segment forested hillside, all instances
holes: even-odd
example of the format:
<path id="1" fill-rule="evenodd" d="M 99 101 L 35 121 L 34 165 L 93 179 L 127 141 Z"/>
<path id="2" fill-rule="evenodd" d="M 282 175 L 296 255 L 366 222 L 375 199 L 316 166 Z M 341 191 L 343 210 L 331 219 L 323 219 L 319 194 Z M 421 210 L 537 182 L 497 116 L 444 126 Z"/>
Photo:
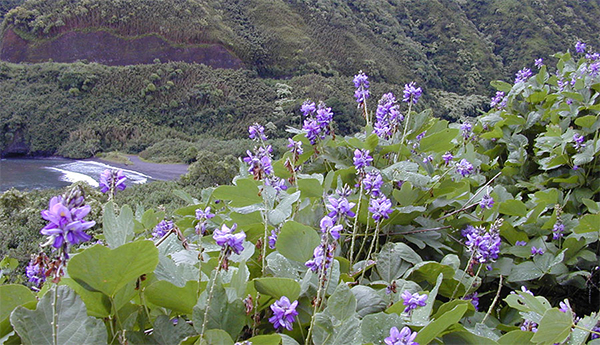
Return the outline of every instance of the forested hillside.
<path id="1" fill-rule="evenodd" d="M 210 134 L 222 137 L 239 137 L 253 121 L 273 122 L 274 135 L 280 135 L 289 121 L 300 121 L 297 111 L 295 120 L 289 116 L 305 98 L 310 97 L 327 101 L 341 119 L 338 130 L 343 134 L 352 132 L 361 124 L 352 97 L 342 91 L 360 69 L 365 71 L 376 84 L 400 85 L 415 80 L 426 92 L 425 106 L 433 107 L 435 116 L 451 118 L 476 115 L 487 107 L 487 94 L 491 93 L 490 81 L 500 79 L 511 81 L 516 71 L 525 66 L 531 67 L 535 58 L 549 58 L 551 54 L 580 40 L 592 47 L 599 45 L 600 7 L 597 1 L 571 2 L 554 0 L 550 1 L 379 1 L 253 0 L 249 1 L 69 0 L 0 1 L 3 20 L 1 28 L 0 58 L 16 62 L 50 62 L 32 65 L 0 63 L 0 95 L 8 106 L 0 109 L 0 126 L 5 134 L 0 140 L 0 150 L 6 153 L 62 154 L 76 157 L 113 149 L 138 152 L 174 133 L 189 141 L 211 128 Z M 62 65 L 55 62 L 73 63 L 80 55 L 69 56 L 70 52 L 91 50 L 99 34 L 111 36 L 114 43 L 108 50 L 127 61 L 127 56 L 136 56 L 135 49 L 151 37 L 173 48 L 151 65 L 112 67 L 94 63 L 93 56 L 79 63 Z M 211 46 L 242 62 L 240 71 L 228 71 L 199 65 L 216 66 L 214 53 L 197 54 L 197 61 L 176 52 Z M 65 125 L 54 134 L 53 118 Z M 108 138 L 109 142 L 97 142 L 96 137 Z M 144 129 L 139 134 L 129 126 Z M 69 39 L 77 41 L 69 48 Z"/>

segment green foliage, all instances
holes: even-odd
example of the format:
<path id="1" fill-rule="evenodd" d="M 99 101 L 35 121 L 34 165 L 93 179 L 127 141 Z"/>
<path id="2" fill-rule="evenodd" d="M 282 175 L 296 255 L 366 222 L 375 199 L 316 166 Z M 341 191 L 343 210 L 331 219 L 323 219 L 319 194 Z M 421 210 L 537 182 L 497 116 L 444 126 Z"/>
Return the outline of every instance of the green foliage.
<path id="1" fill-rule="evenodd" d="M 284 180 L 286 188 L 278 188 L 273 176 L 257 165 L 249 172 L 244 165 L 231 184 L 191 192 L 173 191 L 184 203 L 174 214 L 175 227 L 166 237 L 149 240 L 151 228 L 166 216 L 164 212 L 138 207 L 135 212 L 118 198 L 104 207 L 102 231 L 107 244 L 79 247 L 65 263 L 68 276 L 61 281 L 73 289 L 47 281 L 41 289 L 45 294 L 35 311 L 26 310 L 13 300 L 10 321 L 16 332 L 12 336 L 24 342 L 38 340 L 39 333 L 31 325 L 48 326 L 48 315 L 62 322 L 82 310 L 88 314 L 74 320 L 92 329 L 86 336 L 106 335 L 115 342 L 160 342 L 169 337 L 183 343 L 231 343 L 254 339 L 258 343 L 295 343 L 338 344 L 382 343 L 393 327 L 410 329 L 418 343 L 513 344 L 585 343 L 598 324 L 597 264 L 600 257 L 598 180 L 600 148 L 599 75 L 590 72 L 588 59 L 559 54 L 558 70 L 551 75 L 544 66 L 537 75 L 514 85 L 495 83 L 506 92 L 506 103 L 473 120 L 471 129 L 431 116 L 431 111 L 408 111 L 401 128 L 388 138 L 375 136 L 370 125 L 351 137 L 327 135 L 311 145 L 299 129 L 293 140 L 302 141 L 305 151 L 299 158 L 286 151 L 273 163 L 275 176 Z M 377 197 L 365 189 L 365 172 L 380 173 L 383 182 L 379 193 L 389 200 L 390 216 L 375 217 Z M 281 316 L 272 303 L 286 296 L 299 315 L 288 311 L 292 321 L 277 335 L 269 319 Z M 1 204 L 11 213 L 27 204 L 20 194 L 11 191 Z M 373 161 L 363 169 L 354 167 L 358 149 L 368 149 Z M 47 311 L 50 297 L 57 290 L 67 297 L 58 309 Z M 408 308 L 415 295 L 422 296 L 416 308 Z M 559 86 L 559 76 L 576 82 Z M 274 249 L 269 245 L 274 235 L 278 235 Z M 484 198 L 493 198 L 493 204 L 481 203 Z M 322 248 L 327 254 L 315 257 Z M 480 296 L 476 307 L 474 292 Z M 167 324 L 176 318 L 177 326 Z M 463 168 L 467 160 L 473 167 Z"/>

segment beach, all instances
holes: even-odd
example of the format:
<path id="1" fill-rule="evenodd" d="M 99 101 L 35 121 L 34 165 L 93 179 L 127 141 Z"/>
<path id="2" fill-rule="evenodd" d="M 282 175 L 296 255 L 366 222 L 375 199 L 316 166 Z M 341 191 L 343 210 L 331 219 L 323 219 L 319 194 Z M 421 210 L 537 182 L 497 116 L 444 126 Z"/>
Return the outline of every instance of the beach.
<path id="1" fill-rule="evenodd" d="M 127 155 L 128 158 L 133 164 L 125 164 L 99 158 L 90 158 L 85 161 L 92 161 L 110 165 L 117 168 L 136 171 L 149 176 L 155 180 L 177 180 L 182 175 L 186 174 L 188 166 L 187 164 L 172 164 L 148 162 L 142 161 L 137 155 Z"/>

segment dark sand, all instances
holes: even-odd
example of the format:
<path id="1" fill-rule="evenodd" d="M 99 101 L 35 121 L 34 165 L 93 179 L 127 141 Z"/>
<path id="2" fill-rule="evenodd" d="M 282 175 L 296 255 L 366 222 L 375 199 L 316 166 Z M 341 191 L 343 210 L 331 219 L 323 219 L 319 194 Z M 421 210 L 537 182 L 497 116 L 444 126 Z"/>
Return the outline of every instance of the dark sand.
<path id="1" fill-rule="evenodd" d="M 177 180 L 182 175 L 187 173 L 188 164 L 169 164 L 146 162 L 142 161 L 137 155 L 126 155 L 133 164 L 128 165 L 98 158 L 91 158 L 88 160 L 104 163 L 122 169 L 134 170 L 149 176 L 155 180 Z"/>

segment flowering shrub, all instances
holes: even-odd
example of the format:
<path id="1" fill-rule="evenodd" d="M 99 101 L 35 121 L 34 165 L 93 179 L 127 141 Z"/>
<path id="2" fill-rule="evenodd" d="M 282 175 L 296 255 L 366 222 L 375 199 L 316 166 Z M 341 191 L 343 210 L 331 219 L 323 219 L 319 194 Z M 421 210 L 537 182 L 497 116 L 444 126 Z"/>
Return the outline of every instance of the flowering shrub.
<path id="1" fill-rule="evenodd" d="M 526 68 L 518 72 L 515 84 L 499 82 L 489 112 L 472 121 L 454 124 L 431 116 L 429 111 L 418 113 L 411 111 L 423 91 L 412 82 L 406 85 L 402 104 L 397 104 L 394 95 L 385 94 L 376 109 L 373 125 L 367 103 L 371 95 L 366 74 L 360 73 L 354 78 L 358 105 L 368 122 L 363 130 L 351 137 L 334 136 L 335 109 L 308 100 L 302 105 L 303 129 L 290 129 L 289 151 L 275 161 L 261 125 L 255 123 L 248 132 L 256 144 L 232 184 L 205 189 L 198 195 L 178 194 L 190 204 L 177 211 L 172 225 L 152 210 L 134 212 L 124 204 L 117 213 L 113 202 L 105 204 L 101 243 L 78 246 L 91 226 L 81 219 L 88 212 L 76 199 L 53 199 L 44 215 L 51 223 L 44 231 L 56 249 L 68 243 L 71 254 L 60 286 L 42 278 L 39 265 L 47 261 L 36 258 L 28 268 L 28 277 L 40 287 L 39 300 L 22 285 L 0 285 L 2 296 L 20 296 L 10 302 L 10 326 L 0 335 L 34 343 L 59 343 L 68 336 L 77 343 L 174 343 L 357 344 L 366 343 L 411 344 L 448 343 L 484 344 L 581 344 L 598 336 L 598 280 L 600 205 L 598 194 L 600 108 L 598 102 L 600 83 L 594 54 L 579 43 L 575 60 L 570 53 L 556 55 L 557 68 L 551 72 L 547 63 L 536 61 L 537 74 Z M 86 333 L 70 333 L 67 323 L 86 328 Z M 52 341 L 45 339 L 45 331 L 52 333 Z"/>

